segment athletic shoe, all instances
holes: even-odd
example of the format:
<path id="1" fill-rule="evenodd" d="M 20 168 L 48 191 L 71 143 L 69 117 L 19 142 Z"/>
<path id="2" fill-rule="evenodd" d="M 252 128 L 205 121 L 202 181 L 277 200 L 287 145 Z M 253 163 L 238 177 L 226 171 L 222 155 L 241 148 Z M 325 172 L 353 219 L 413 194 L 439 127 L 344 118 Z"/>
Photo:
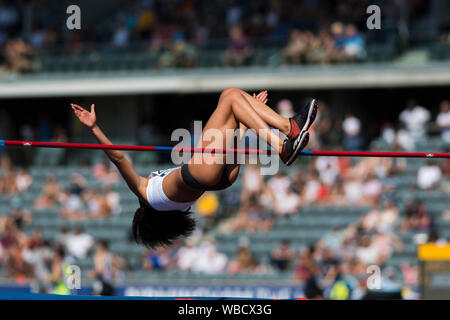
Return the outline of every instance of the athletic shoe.
<path id="1" fill-rule="evenodd" d="M 283 144 L 282 151 L 280 154 L 280 157 L 284 164 L 288 166 L 296 159 L 301 150 L 303 150 L 307 145 L 309 141 L 309 131 L 304 131 L 296 137 L 298 138 L 289 138 L 285 139 Z"/>
<path id="2" fill-rule="evenodd" d="M 301 112 L 297 114 L 293 117 L 289 119 L 291 127 L 290 132 L 288 135 L 288 138 L 296 138 L 300 133 L 304 131 L 308 131 L 315 119 L 317 114 L 318 108 L 316 99 L 312 99 L 301 111 Z"/>

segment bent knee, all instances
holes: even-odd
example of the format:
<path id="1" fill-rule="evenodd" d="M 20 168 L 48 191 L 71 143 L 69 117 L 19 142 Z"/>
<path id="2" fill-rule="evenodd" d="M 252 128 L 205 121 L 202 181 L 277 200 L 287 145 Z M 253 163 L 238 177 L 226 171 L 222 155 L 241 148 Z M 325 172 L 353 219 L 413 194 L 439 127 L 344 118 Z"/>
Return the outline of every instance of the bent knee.
<path id="1" fill-rule="evenodd" d="M 238 88 L 234 87 L 230 87 L 222 91 L 220 98 L 236 96 L 237 94 L 241 94 L 241 90 Z"/>

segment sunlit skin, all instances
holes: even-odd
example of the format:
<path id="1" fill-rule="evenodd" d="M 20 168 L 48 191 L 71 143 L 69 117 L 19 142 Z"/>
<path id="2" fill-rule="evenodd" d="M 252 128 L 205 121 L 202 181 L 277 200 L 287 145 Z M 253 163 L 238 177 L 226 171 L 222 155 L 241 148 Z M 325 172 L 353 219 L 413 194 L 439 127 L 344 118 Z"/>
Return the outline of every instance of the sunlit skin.
<path id="1" fill-rule="evenodd" d="M 221 131 L 224 140 L 226 136 L 226 131 L 240 129 L 244 132 L 249 127 L 258 133 L 265 132 L 264 136 L 259 136 L 265 140 L 276 150 L 280 152 L 283 142 L 269 127 L 273 127 L 286 134 L 290 131 L 290 120 L 283 117 L 267 106 L 268 95 L 266 91 L 251 95 L 237 88 L 228 88 L 221 93 L 217 107 L 209 119 L 203 130 L 200 143 L 211 148 L 220 148 L 225 145 L 225 141 L 208 141 L 204 137 L 205 132 L 210 129 L 215 129 Z M 189 162 L 189 170 L 196 180 L 205 185 L 210 186 L 215 185 L 221 178 L 224 172 L 232 184 L 239 174 L 240 164 L 214 163 L 206 163 L 202 161 L 203 154 L 195 153 Z M 120 150 L 104 150 L 108 157 L 116 166 L 130 189 L 139 199 L 147 201 L 146 190 L 150 177 L 139 176 L 130 162 Z M 205 191 L 193 189 L 184 183 L 181 173 L 181 169 L 173 171 L 164 178 L 162 187 L 164 192 L 169 199 L 175 202 L 192 202 L 198 199 Z M 97 124 L 97 119 L 95 111 L 95 105 L 91 105 L 89 111 L 75 104 L 71 104 L 74 113 L 83 124 L 90 129 L 92 133 L 100 144 L 112 144 Z"/>

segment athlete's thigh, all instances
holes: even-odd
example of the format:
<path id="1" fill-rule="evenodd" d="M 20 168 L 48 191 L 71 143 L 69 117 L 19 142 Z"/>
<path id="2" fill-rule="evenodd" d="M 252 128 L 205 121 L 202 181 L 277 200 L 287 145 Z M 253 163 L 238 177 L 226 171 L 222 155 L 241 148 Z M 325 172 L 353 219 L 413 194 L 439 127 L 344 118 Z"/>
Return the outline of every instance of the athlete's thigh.
<path id="1" fill-rule="evenodd" d="M 204 128 L 202 134 L 196 148 L 217 149 L 222 149 L 227 148 L 227 141 L 233 138 L 234 132 L 239 126 L 231 110 L 231 105 L 228 104 L 226 99 L 222 95 L 217 107 L 209 119 Z M 208 185 L 212 185 L 220 181 L 225 168 L 227 164 L 227 158 L 225 154 L 221 153 L 195 153 L 189 162 L 189 168 L 193 176 L 200 182 Z"/>

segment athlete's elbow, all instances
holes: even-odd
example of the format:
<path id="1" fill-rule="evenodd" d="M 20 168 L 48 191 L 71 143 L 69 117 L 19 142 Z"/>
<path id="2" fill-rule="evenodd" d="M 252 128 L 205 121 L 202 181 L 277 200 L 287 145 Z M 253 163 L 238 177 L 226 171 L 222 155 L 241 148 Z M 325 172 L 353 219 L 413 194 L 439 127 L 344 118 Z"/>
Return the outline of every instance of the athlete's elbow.
<path id="1" fill-rule="evenodd" d="M 117 165 L 121 164 L 122 163 L 126 160 L 126 158 L 123 153 L 119 153 L 119 154 L 112 155 L 110 158 L 112 162 L 116 164 Z"/>

